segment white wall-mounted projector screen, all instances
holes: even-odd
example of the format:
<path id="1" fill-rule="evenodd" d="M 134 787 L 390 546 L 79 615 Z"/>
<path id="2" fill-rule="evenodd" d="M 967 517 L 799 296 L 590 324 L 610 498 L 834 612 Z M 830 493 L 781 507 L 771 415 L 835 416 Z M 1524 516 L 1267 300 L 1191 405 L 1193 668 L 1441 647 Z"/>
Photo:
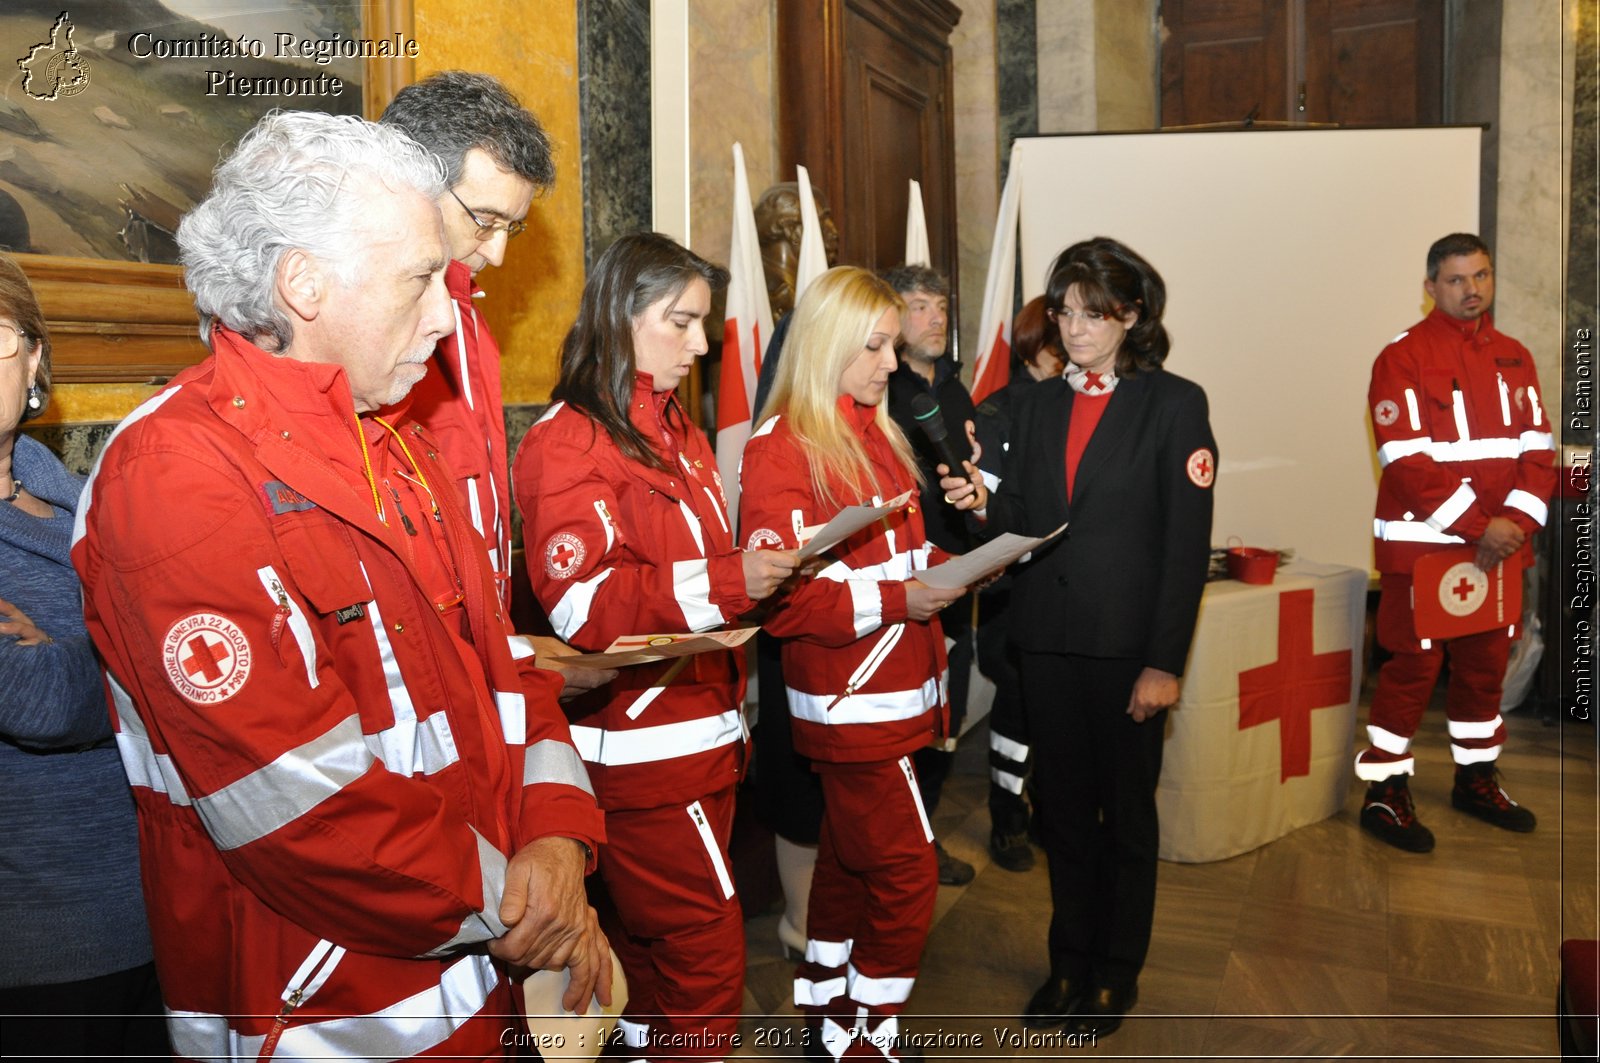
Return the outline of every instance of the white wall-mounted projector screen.
<path id="1" fill-rule="evenodd" d="M 1212 542 L 1294 549 L 1298 557 L 1369 569 L 1376 472 L 1365 408 L 1370 366 L 1384 345 L 1425 315 L 1425 256 L 1431 242 L 1451 232 L 1478 230 L 1480 127 L 1413 129 L 1252 131 L 1055 136 L 1020 139 L 1012 164 L 1021 182 L 1021 258 L 1024 299 L 1043 292 L 1050 264 L 1062 248 L 1096 234 L 1116 238 L 1147 258 L 1164 275 L 1169 299 L 1166 320 L 1174 344 L 1166 367 L 1204 386 L 1220 451 Z"/>

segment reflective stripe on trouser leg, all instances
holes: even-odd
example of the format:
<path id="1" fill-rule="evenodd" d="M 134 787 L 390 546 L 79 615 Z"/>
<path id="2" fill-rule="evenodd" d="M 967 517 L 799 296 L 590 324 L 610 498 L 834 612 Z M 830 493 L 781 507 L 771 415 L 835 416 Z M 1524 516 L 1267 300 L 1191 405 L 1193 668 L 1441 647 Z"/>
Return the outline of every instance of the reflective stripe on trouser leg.
<path id="1" fill-rule="evenodd" d="M 809 1025 L 827 1048 L 827 1019 L 859 1040 L 879 1031 L 885 1019 L 900 1012 L 914 982 L 937 893 L 937 865 L 909 763 L 888 761 L 862 764 L 814 764 L 823 784 L 825 812 L 808 918 L 813 942 L 849 942 L 849 949 L 810 953 L 818 960 L 847 959 L 844 967 L 806 963 L 797 972 L 797 1003 L 807 1011 Z"/>

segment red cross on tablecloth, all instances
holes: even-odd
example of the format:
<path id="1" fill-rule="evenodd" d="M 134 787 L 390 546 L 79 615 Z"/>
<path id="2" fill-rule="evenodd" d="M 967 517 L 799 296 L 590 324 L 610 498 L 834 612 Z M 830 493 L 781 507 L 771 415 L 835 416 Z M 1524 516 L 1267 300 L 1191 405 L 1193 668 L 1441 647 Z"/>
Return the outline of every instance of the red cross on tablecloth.
<path id="1" fill-rule="evenodd" d="M 1475 585 L 1473 581 L 1466 577 L 1462 577 L 1459 583 L 1451 592 L 1455 594 L 1464 602 L 1472 595 Z"/>
<path id="2" fill-rule="evenodd" d="M 1280 781 L 1310 774 L 1311 712 L 1315 709 L 1347 704 L 1351 699 L 1351 649 L 1313 654 L 1313 589 L 1297 589 L 1279 594 L 1278 659 L 1272 663 L 1239 673 L 1239 727 L 1240 731 L 1277 719 L 1280 725 Z"/>
<path id="3" fill-rule="evenodd" d="M 210 643 L 204 633 L 193 636 L 186 644 L 189 654 L 180 661 L 185 673 L 191 677 L 202 672 L 206 680 L 214 682 L 222 678 L 224 674 L 219 666 L 230 656 L 225 642 Z"/>

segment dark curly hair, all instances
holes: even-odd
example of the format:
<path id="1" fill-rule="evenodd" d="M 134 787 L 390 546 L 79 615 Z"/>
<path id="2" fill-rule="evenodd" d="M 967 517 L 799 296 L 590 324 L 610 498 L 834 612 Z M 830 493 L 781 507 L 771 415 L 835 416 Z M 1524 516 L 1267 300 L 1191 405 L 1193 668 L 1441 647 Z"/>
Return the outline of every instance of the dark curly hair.
<path id="1" fill-rule="evenodd" d="M 539 121 L 498 80 L 488 75 L 458 71 L 444 71 L 400 89 L 383 113 L 379 122 L 398 126 L 444 162 L 449 186 L 455 186 L 461 178 L 465 154 L 475 148 L 486 152 L 500 168 L 523 178 L 541 192 L 553 184 L 556 177 L 549 138 Z"/>
<path id="2" fill-rule="evenodd" d="M 1117 354 L 1115 372 L 1123 378 L 1159 368 L 1169 354 L 1170 340 L 1162 321 L 1167 293 L 1161 275 L 1144 258 L 1114 239 L 1095 237 L 1065 248 L 1052 266 L 1046 292 L 1049 308 L 1060 311 L 1067 291 L 1075 286 L 1085 309 L 1120 318 L 1131 312 L 1137 313 L 1137 321 L 1127 333 Z"/>

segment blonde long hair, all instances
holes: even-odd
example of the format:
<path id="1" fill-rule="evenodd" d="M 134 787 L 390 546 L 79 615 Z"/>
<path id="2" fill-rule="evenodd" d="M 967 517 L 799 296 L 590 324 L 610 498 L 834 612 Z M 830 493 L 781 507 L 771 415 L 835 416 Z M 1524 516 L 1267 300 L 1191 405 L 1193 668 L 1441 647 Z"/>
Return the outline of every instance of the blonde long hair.
<path id="1" fill-rule="evenodd" d="M 840 379 L 847 366 L 860 353 L 881 316 L 892 307 L 903 316 L 907 308 L 897 292 L 872 272 L 858 267 L 842 266 L 830 269 L 810 285 L 796 305 L 784 345 L 773 390 L 759 417 L 761 422 L 780 415 L 787 417 L 790 430 L 807 448 L 814 495 L 829 506 L 853 505 L 872 495 L 884 494 L 860 439 L 838 409 Z M 921 483 L 913 448 L 887 412 L 887 393 L 873 417 L 910 480 Z M 836 484 L 849 491 L 850 497 L 835 497 Z"/>

